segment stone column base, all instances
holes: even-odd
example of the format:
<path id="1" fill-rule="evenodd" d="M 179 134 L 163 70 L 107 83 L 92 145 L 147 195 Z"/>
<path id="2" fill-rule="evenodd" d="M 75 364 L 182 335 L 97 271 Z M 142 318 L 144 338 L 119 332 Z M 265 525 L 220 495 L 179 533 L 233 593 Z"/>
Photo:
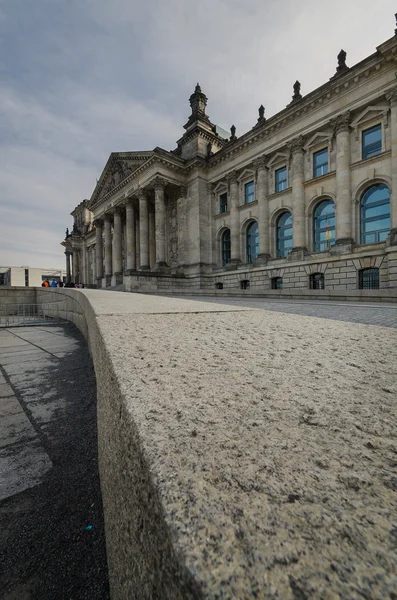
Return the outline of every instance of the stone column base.
<path id="1" fill-rule="evenodd" d="M 148 265 L 141 265 L 139 269 L 139 271 L 150 271 L 150 266 Z"/>
<path id="2" fill-rule="evenodd" d="M 241 264 L 241 260 L 232 260 L 232 261 L 226 264 L 225 266 L 225 270 L 236 270 L 239 266 Z"/>
<path id="3" fill-rule="evenodd" d="M 352 238 L 339 238 L 341 239 L 337 239 L 334 245 L 330 247 L 329 251 L 331 255 L 335 255 L 346 254 L 351 253 L 353 249 L 354 243 Z"/>
<path id="4" fill-rule="evenodd" d="M 110 287 L 111 285 L 111 283 L 112 275 L 106 275 L 105 278 L 106 283 L 106 287 Z"/>
<path id="5" fill-rule="evenodd" d="M 128 276 L 130 275 L 134 275 L 138 273 L 137 269 L 127 269 L 124 274 L 124 275 Z"/>
<path id="6" fill-rule="evenodd" d="M 170 270 L 170 269 L 166 262 L 156 262 L 152 270 L 154 272 L 162 272 L 162 273 L 171 271 Z"/>
<path id="7" fill-rule="evenodd" d="M 308 252 L 306 247 L 294 247 L 288 255 L 287 260 L 291 262 L 294 261 L 300 261 L 304 260 L 307 256 Z"/>
<path id="8" fill-rule="evenodd" d="M 259 266 L 266 265 L 269 259 L 270 259 L 270 255 L 268 254 L 258 254 L 257 258 L 254 261 L 254 266 Z"/>

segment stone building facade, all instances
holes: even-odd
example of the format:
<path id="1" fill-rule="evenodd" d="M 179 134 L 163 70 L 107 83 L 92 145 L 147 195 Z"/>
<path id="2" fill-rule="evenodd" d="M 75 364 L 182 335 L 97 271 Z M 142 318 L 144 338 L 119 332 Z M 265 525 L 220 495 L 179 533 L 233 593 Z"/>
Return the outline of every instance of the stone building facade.
<path id="1" fill-rule="evenodd" d="M 169 291 L 222 290 L 227 293 L 249 288 L 260 293 L 270 290 L 322 289 L 341 290 L 397 288 L 397 34 L 377 48 L 375 53 L 349 69 L 346 63 L 346 52 L 340 51 L 335 72 L 325 84 L 307 95 L 302 95 L 299 81 L 294 84 L 292 101 L 276 115 L 266 119 L 264 107 L 260 107 L 252 129 L 238 137 L 233 125 L 229 135 L 211 122 L 207 112 L 207 98 L 198 84 L 190 98 L 191 114 L 175 150 L 169 151 L 159 148 L 143 152 L 117 152 L 111 154 L 90 200 L 85 200 L 73 210 L 74 225 L 64 242 L 68 279 L 99 287 L 113 287 L 122 284 L 127 291 Z"/>

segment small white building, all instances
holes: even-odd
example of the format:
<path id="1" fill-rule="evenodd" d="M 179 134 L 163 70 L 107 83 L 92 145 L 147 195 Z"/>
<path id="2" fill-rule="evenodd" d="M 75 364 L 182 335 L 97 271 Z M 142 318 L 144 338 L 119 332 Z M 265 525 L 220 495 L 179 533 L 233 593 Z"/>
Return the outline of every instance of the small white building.
<path id="1" fill-rule="evenodd" d="M 39 287 L 41 286 L 43 281 L 47 279 L 50 281 L 53 279 L 57 282 L 61 280 L 66 281 L 66 271 L 59 269 L 52 269 L 32 268 L 28 266 L 15 267 L 5 266 L 0 268 L 0 286 Z"/>

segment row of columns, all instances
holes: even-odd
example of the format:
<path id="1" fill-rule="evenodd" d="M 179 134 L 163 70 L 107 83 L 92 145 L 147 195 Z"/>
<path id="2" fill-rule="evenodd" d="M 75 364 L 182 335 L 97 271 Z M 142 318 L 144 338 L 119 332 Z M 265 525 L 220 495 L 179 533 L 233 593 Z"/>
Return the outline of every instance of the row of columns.
<path id="1" fill-rule="evenodd" d="M 96 267 L 97 279 L 122 274 L 122 229 L 121 208 L 115 207 L 111 214 L 105 214 L 103 218 L 95 220 L 96 232 Z M 166 181 L 157 177 L 154 182 L 155 200 L 155 245 L 156 251 L 155 262 L 155 269 L 158 270 L 166 266 L 165 243 L 165 193 Z M 140 263 L 139 271 L 150 270 L 150 245 L 149 202 L 147 192 L 142 189 L 138 191 L 139 213 L 139 241 Z M 133 198 L 129 198 L 125 206 L 126 216 L 126 259 L 125 270 L 127 274 L 136 271 L 136 251 L 137 239 L 135 225 L 137 216 Z M 112 234 L 112 214 L 113 216 L 113 237 Z M 103 235 L 104 233 L 104 244 L 102 245 Z"/>

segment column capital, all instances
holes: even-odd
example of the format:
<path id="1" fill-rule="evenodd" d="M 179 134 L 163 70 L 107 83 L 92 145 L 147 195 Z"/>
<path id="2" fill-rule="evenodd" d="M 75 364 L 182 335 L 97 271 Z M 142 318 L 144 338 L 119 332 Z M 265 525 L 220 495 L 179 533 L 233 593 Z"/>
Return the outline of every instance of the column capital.
<path id="1" fill-rule="evenodd" d="M 349 111 L 339 115 L 330 121 L 330 125 L 332 126 L 335 136 L 340 132 L 348 132 L 350 127 L 351 116 L 351 112 Z"/>
<path id="2" fill-rule="evenodd" d="M 253 165 L 256 170 L 265 169 L 266 167 L 266 159 L 265 155 L 259 157 L 253 161 Z"/>
<path id="3" fill-rule="evenodd" d="M 164 190 L 168 182 L 166 180 L 159 176 L 156 176 L 154 180 L 152 181 L 153 189 L 156 190 Z"/>
<path id="4" fill-rule="evenodd" d="M 71 256 L 72 252 L 68 250 L 65 250 L 64 254 L 68 257 Z"/>
<path id="5" fill-rule="evenodd" d="M 304 144 L 305 140 L 303 136 L 301 136 L 303 135 L 299 136 L 287 143 L 287 147 L 291 155 L 292 155 L 299 152 L 303 152 Z"/>
<path id="6" fill-rule="evenodd" d="M 121 206 L 115 206 L 112 211 L 113 215 L 121 215 L 123 210 L 123 207 Z"/>
<path id="7" fill-rule="evenodd" d="M 226 175 L 226 179 L 228 183 L 237 183 L 237 173 L 234 169 L 234 171 L 232 171 Z"/>
<path id="8" fill-rule="evenodd" d="M 127 197 L 125 203 L 126 208 L 130 207 L 134 207 L 134 198 L 132 197 Z"/>
<path id="9" fill-rule="evenodd" d="M 111 223 L 112 219 L 112 214 L 110 212 L 106 212 L 105 214 L 104 212 L 103 219 L 104 223 Z"/>
<path id="10" fill-rule="evenodd" d="M 139 188 L 137 191 L 137 196 L 139 200 L 147 200 L 147 191 L 143 188 Z"/>
<path id="11" fill-rule="evenodd" d="M 393 106 L 397 105 L 397 88 L 395 88 L 390 91 L 386 93 L 386 98 L 392 107 Z"/>
<path id="12" fill-rule="evenodd" d="M 177 195 L 178 199 L 181 198 L 186 198 L 187 196 L 187 186 L 181 185 L 178 189 Z"/>
<path id="13" fill-rule="evenodd" d="M 212 195 L 210 194 L 214 194 L 214 190 L 215 186 L 213 183 L 208 183 L 207 186 L 207 194 Z"/>
<path id="14" fill-rule="evenodd" d="M 102 218 L 98 218 L 94 220 L 93 223 L 95 227 L 102 227 L 103 225 L 103 220 Z"/>

